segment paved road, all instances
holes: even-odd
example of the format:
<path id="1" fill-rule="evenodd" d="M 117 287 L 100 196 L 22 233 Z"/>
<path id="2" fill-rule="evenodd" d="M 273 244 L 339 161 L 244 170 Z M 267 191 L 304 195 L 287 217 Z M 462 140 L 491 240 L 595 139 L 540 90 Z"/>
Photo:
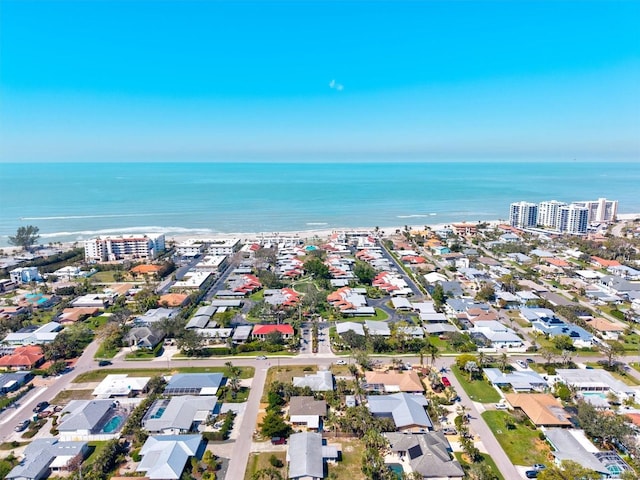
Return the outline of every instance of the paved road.
<path id="1" fill-rule="evenodd" d="M 33 409 L 38 402 L 45 401 L 49 402 L 62 391 L 67 389 L 71 382 L 77 375 L 97 368 L 97 363 L 93 358 L 99 346 L 100 340 L 96 339 L 85 350 L 83 354 L 76 363 L 74 370 L 59 377 L 53 377 L 47 386 L 36 387 L 19 401 L 17 408 L 10 408 L 4 411 L 0 416 L 0 438 L 6 439 L 13 433 L 15 426 L 23 420 L 32 418 L 33 414 Z"/>
<path id="2" fill-rule="evenodd" d="M 409 275 L 405 271 L 403 267 L 381 242 L 379 242 L 381 249 L 382 253 L 397 269 L 413 292 L 414 298 L 413 300 L 417 302 L 421 301 L 425 297 L 419 287 Z"/>

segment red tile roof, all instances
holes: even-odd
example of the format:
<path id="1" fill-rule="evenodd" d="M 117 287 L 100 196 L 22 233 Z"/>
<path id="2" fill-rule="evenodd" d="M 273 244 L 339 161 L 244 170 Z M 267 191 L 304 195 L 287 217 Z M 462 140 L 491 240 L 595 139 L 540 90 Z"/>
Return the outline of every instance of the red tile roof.
<path id="1" fill-rule="evenodd" d="M 40 346 L 35 346 L 26 346 L 18 347 L 14 350 L 13 354 L 0 357 L 0 367 L 17 368 L 21 367 L 26 368 L 30 368 L 36 365 L 44 359 L 44 355 Z"/>
<path id="2" fill-rule="evenodd" d="M 253 330 L 252 335 L 267 335 L 274 332 L 278 332 L 284 335 L 293 335 L 294 331 L 291 325 L 285 324 L 281 324 L 277 325 L 256 325 Z"/>

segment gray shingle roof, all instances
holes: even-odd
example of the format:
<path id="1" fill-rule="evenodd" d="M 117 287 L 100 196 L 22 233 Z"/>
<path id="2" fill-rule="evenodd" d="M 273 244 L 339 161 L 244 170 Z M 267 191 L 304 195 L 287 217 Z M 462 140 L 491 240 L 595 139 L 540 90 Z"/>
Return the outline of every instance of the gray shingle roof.
<path id="1" fill-rule="evenodd" d="M 310 387 L 312 391 L 332 391 L 334 388 L 334 381 L 333 374 L 329 371 L 320 371 L 314 374 L 307 374 L 303 377 L 293 377 L 293 385 L 296 387 Z"/>
<path id="2" fill-rule="evenodd" d="M 25 479 L 31 479 L 40 478 L 52 462 L 58 456 L 67 456 L 74 457 L 82 452 L 88 443 L 84 442 L 61 442 L 54 438 L 35 439 L 26 447 L 24 452 L 25 458 L 17 466 L 12 469 L 6 477 L 8 479 L 18 478 Z"/>
<path id="3" fill-rule="evenodd" d="M 113 400 L 72 400 L 62 411 L 57 429 L 62 432 L 71 432 L 79 430 L 94 430 L 105 416 L 111 409 L 113 404 Z"/>
<path id="4" fill-rule="evenodd" d="M 390 441 L 392 451 L 404 451 L 408 453 L 410 465 L 413 471 L 418 472 L 423 475 L 423 478 L 462 478 L 464 474 L 463 469 L 457 461 L 453 460 L 449 452 L 451 448 L 447 440 L 441 432 L 427 432 L 429 433 L 417 434 L 389 433 L 382 434 Z"/>
<path id="5" fill-rule="evenodd" d="M 290 398 L 289 415 L 313 415 L 326 416 L 327 412 L 327 408 L 326 401 L 322 400 L 316 400 L 310 396 L 296 396 Z"/>
<path id="6" fill-rule="evenodd" d="M 293 434 L 289 438 L 289 446 L 287 454 L 287 458 L 289 461 L 289 479 L 312 477 L 311 478 L 324 478 L 324 469 L 322 453 L 322 435 L 318 433 L 306 432 Z"/>
<path id="7" fill-rule="evenodd" d="M 433 425 L 425 409 L 428 403 L 426 398 L 421 395 L 415 395 L 404 393 L 397 393 L 390 395 L 373 395 L 367 397 L 368 407 L 372 414 L 377 415 L 391 415 L 397 428 L 401 428 L 415 425 L 431 429 Z"/>

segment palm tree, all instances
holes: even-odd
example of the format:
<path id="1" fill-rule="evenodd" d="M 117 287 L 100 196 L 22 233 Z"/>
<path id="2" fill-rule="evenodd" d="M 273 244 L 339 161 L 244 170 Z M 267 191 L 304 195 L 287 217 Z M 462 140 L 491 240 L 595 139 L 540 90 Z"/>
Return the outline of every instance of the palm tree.
<path id="1" fill-rule="evenodd" d="M 501 371 L 505 372 L 507 368 L 509 359 L 508 358 L 507 354 L 503 352 L 500 358 L 499 364 L 500 362 L 500 367 Z"/>

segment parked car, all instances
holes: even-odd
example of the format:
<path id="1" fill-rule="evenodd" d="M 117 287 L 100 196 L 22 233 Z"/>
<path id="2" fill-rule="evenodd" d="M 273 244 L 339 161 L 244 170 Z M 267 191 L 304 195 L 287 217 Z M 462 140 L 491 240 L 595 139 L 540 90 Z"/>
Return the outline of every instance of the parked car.
<path id="1" fill-rule="evenodd" d="M 348 363 L 344 360 L 339 360 L 335 363 L 338 365 L 345 365 Z"/>
<path id="2" fill-rule="evenodd" d="M 521 368 L 526 369 L 528 368 L 528 364 L 525 361 L 519 360 L 516 362 Z"/>
<path id="3" fill-rule="evenodd" d="M 265 356 L 258 356 L 257 355 L 256 360 L 265 360 L 268 358 Z"/>
<path id="4" fill-rule="evenodd" d="M 450 387 L 451 385 L 451 383 L 448 378 L 443 376 L 441 382 L 442 380 L 442 384 L 446 387 Z"/>
<path id="5" fill-rule="evenodd" d="M 271 443 L 274 445 L 282 445 L 286 444 L 286 438 L 282 437 L 272 437 L 271 439 Z"/>
<path id="6" fill-rule="evenodd" d="M 17 432 L 21 432 L 25 430 L 29 425 L 30 424 L 30 420 L 26 419 L 28 420 L 25 420 L 16 426 L 14 429 Z"/>
<path id="7" fill-rule="evenodd" d="M 33 410 L 34 413 L 39 413 L 49 406 L 49 403 L 45 401 L 41 402 L 39 402 Z"/>
<path id="8" fill-rule="evenodd" d="M 98 364 L 101 367 L 112 365 L 112 362 L 107 360 L 100 360 Z"/>
<path id="9" fill-rule="evenodd" d="M 535 360 L 531 358 L 527 358 L 526 361 L 528 364 L 535 363 Z"/>
<path id="10" fill-rule="evenodd" d="M 539 471 L 541 471 L 545 469 L 546 467 L 546 465 L 542 464 L 536 464 L 532 466 L 532 469 Z"/>
<path id="11" fill-rule="evenodd" d="M 496 403 L 495 406 L 496 410 L 508 410 L 508 406 L 504 403 Z"/>
<path id="12" fill-rule="evenodd" d="M 442 430 L 445 435 L 455 435 L 458 433 L 456 429 L 451 427 L 447 427 Z"/>
<path id="13" fill-rule="evenodd" d="M 525 473 L 526 478 L 537 478 L 538 476 L 538 471 L 536 470 L 527 470 Z"/>

